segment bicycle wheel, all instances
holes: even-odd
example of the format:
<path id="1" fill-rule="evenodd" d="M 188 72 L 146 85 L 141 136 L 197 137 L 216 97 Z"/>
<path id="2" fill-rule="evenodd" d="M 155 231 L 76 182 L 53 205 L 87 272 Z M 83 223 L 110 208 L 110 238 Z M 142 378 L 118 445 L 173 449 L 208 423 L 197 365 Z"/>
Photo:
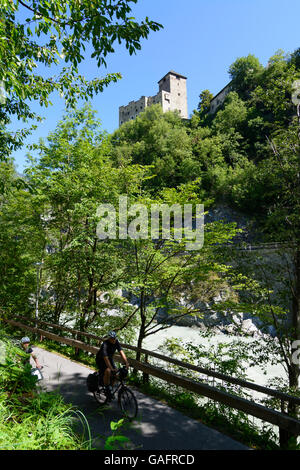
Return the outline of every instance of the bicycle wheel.
<path id="1" fill-rule="evenodd" d="M 137 401 L 133 393 L 130 389 L 126 387 L 122 387 L 118 394 L 118 402 L 122 412 L 128 420 L 132 420 L 137 416 L 138 408 Z"/>
<path id="2" fill-rule="evenodd" d="M 93 392 L 94 397 L 97 402 L 101 405 L 103 405 L 107 403 L 107 397 L 104 392 L 104 388 L 102 387 L 100 387 L 96 390 L 98 391 Z"/>

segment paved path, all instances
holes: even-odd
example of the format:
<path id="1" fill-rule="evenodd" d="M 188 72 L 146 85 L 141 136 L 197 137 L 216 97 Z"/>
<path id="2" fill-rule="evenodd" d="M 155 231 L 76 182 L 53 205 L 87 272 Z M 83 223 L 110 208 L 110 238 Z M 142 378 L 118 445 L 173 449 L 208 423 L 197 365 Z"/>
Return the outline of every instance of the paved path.
<path id="1" fill-rule="evenodd" d="M 122 433 L 130 438 L 134 448 L 144 450 L 247 450 L 248 448 L 236 441 L 194 420 L 150 397 L 146 396 L 134 389 L 139 407 L 138 419 L 127 429 Z M 48 391 L 59 391 L 66 401 L 79 407 L 88 420 L 93 439 L 93 446 L 97 448 L 103 448 L 104 438 L 111 434 L 110 427 L 110 421 L 118 421 L 122 417 L 119 409 L 116 400 L 104 411 L 100 411 L 98 406 L 92 394 L 87 391 L 86 384 L 86 377 L 91 372 L 89 368 L 58 355 L 36 347 L 35 351 L 43 368 L 44 381 L 40 382 Z"/>

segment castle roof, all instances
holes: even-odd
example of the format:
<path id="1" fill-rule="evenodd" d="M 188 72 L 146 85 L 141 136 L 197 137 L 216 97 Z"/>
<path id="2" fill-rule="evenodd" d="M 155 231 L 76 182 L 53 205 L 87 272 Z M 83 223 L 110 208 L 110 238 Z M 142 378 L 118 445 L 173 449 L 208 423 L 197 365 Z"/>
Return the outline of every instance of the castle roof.
<path id="1" fill-rule="evenodd" d="M 180 74 L 175 72 L 175 71 L 172 70 L 170 71 L 164 76 L 162 78 L 158 83 L 159 83 L 167 76 L 171 74 L 177 76 L 181 78 L 187 79 L 188 78 Z"/>

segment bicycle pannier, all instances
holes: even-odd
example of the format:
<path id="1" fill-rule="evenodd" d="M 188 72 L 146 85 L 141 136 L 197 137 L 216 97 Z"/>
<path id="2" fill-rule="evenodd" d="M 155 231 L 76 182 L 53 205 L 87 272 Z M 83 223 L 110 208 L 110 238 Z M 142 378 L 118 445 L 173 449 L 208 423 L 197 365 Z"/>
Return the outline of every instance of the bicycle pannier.
<path id="1" fill-rule="evenodd" d="M 88 391 L 90 392 L 94 392 L 97 390 L 98 386 L 98 373 L 96 372 L 92 374 L 90 374 L 88 375 L 86 380 L 87 384 Z"/>

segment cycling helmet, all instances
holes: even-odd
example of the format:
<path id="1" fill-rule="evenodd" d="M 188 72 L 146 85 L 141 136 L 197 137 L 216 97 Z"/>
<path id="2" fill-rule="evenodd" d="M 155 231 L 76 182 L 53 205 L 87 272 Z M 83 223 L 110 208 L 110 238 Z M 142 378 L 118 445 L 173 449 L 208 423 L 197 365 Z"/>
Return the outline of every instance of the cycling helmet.
<path id="1" fill-rule="evenodd" d="M 110 338 L 116 339 L 117 337 L 117 336 L 116 332 L 112 331 L 109 331 L 107 336 Z"/>
<path id="2" fill-rule="evenodd" d="M 23 344 L 30 343 L 30 338 L 28 337 L 24 337 L 21 339 L 21 343 Z"/>

